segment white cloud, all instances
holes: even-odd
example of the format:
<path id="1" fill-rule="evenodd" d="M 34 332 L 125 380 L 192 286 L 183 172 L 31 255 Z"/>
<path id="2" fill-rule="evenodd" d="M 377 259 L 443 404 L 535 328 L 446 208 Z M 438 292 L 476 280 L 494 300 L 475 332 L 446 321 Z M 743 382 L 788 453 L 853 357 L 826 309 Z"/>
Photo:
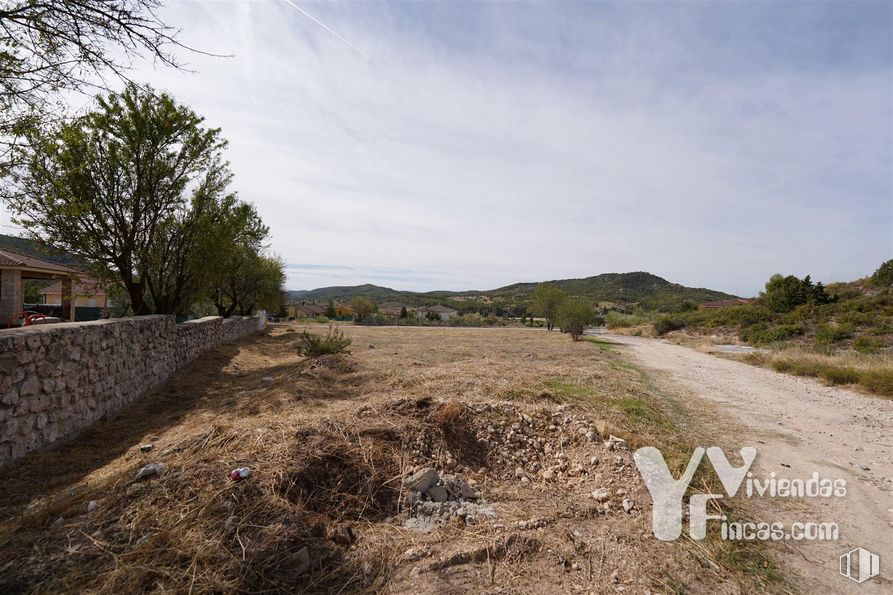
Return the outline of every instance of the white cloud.
<path id="1" fill-rule="evenodd" d="M 649 270 L 677 282 L 750 294 L 776 270 L 842 280 L 865 274 L 891 254 L 891 62 L 823 68 L 775 61 L 761 42 L 772 33 L 755 28 L 752 47 L 732 46 L 704 32 L 714 26 L 734 29 L 740 6 L 704 15 L 683 5 L 652 12 L 597 4 L 298 4 L 349 43 L 336 37 L 284 2 L 236 3 L 174 3 L 162 15 L 182 29 L 185 43 L 236 57 L 228 60 L 185 55 L 197 75 L 144 68 L 140 77 L 170 91 L 224 130 L 240 196 L 256 203 L 273 233 L 273 248 L 289 262 L 331 266 L 288 269 L 291 288 L 374 282 L 409 289 L 489 288 L 517 281 L 592 275 L 612 271 Z M 815 52 L 817 30 L 803 33 L 804 52 Z"/>

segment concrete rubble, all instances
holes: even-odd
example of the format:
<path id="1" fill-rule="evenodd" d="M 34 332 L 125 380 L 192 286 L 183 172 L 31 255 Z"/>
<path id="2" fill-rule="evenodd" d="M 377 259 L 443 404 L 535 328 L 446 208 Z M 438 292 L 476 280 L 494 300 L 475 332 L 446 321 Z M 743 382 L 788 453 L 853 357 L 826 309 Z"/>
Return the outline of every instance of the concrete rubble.
<path id="1" fill-rule="evenodd" d="M 403 502 L 408 515 L 404 522 L 404 526 L 421 532 L 428 532 L 456 517 L 467 525 L 474 525 L 480 517 L 492 518 L 496 517 L 494 509 L 481 499 L 470 483 L 454 474 L 447 473 L 442 474 L 432 467 L 424 467 L 416 471 L 403 480 L 403 485 L 407 492 Z"/>

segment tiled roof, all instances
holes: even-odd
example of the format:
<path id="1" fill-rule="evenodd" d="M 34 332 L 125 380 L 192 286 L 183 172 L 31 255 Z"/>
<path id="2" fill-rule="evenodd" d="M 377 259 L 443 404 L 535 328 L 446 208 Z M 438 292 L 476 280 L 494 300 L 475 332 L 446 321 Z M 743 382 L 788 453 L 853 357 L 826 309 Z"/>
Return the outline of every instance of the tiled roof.
<path id="1" fill-rule="evenodd" d="M 74 269 L 52 262 L 4 249 L 0 249 L 0 266 L 9 267 L 16 267 L 40 269 L 54 272 L 65 273 L 77 273 Z"/>
<path id="2" fill-rule="evenodd" d="M 440 313 L 453 313 L 457 312 L 456 310 L 448 307 L 443 306 L 438 304 L 438 305 L 431 306 L 426 308 L 429 311 Z"/>

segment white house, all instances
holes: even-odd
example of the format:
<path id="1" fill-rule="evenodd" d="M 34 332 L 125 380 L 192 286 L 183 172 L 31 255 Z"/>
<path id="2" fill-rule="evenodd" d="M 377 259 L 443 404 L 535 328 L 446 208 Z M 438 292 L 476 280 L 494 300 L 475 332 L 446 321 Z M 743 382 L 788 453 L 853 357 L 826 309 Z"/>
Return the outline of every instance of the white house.
<path id="1" fill-rule="evenodd" d="M 424 319 L 429 312 L 437 313 L 442 321 L 448 321 L 453 316 L 457 314 L 457 310 L 440 305 L 435 305 L 428 307 L 420 307 L 415 310 L 417 319 Z"/>

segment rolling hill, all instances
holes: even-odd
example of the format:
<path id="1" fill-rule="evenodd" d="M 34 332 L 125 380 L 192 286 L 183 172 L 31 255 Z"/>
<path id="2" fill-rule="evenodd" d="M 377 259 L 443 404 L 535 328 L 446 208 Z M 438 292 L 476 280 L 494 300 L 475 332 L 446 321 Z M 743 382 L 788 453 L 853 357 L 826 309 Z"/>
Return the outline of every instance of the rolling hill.
<path id="1" fill-rule="evenodd" d="M 585 278 L 549 281 L 570 295 L 588 298 L 595 302 L 608 302 L 620 305 L 636 304 L 649 308 L 671 308 L 686 302 L 700 303 L 737 297 L 723 292 L 702 288 L 692 288 L 677 284 L 647 272 L 607 273 Z M 354 286 L 335 286 L 310 290 L 289 292 L 292 298 L 319 301 L 336 300 L 348 300 L 358 296 L 369 298 L 376 302 L 397 301 L 412 305 L 418 305 L 437 302 L 446 303 L 477 301 L 495 302 L 510 305 L 526 302 L 538 283 L 518 283 L 491 290 L 452 292 L 448 291 L 417 292 L 401 291 L 370 284 Z"/>

